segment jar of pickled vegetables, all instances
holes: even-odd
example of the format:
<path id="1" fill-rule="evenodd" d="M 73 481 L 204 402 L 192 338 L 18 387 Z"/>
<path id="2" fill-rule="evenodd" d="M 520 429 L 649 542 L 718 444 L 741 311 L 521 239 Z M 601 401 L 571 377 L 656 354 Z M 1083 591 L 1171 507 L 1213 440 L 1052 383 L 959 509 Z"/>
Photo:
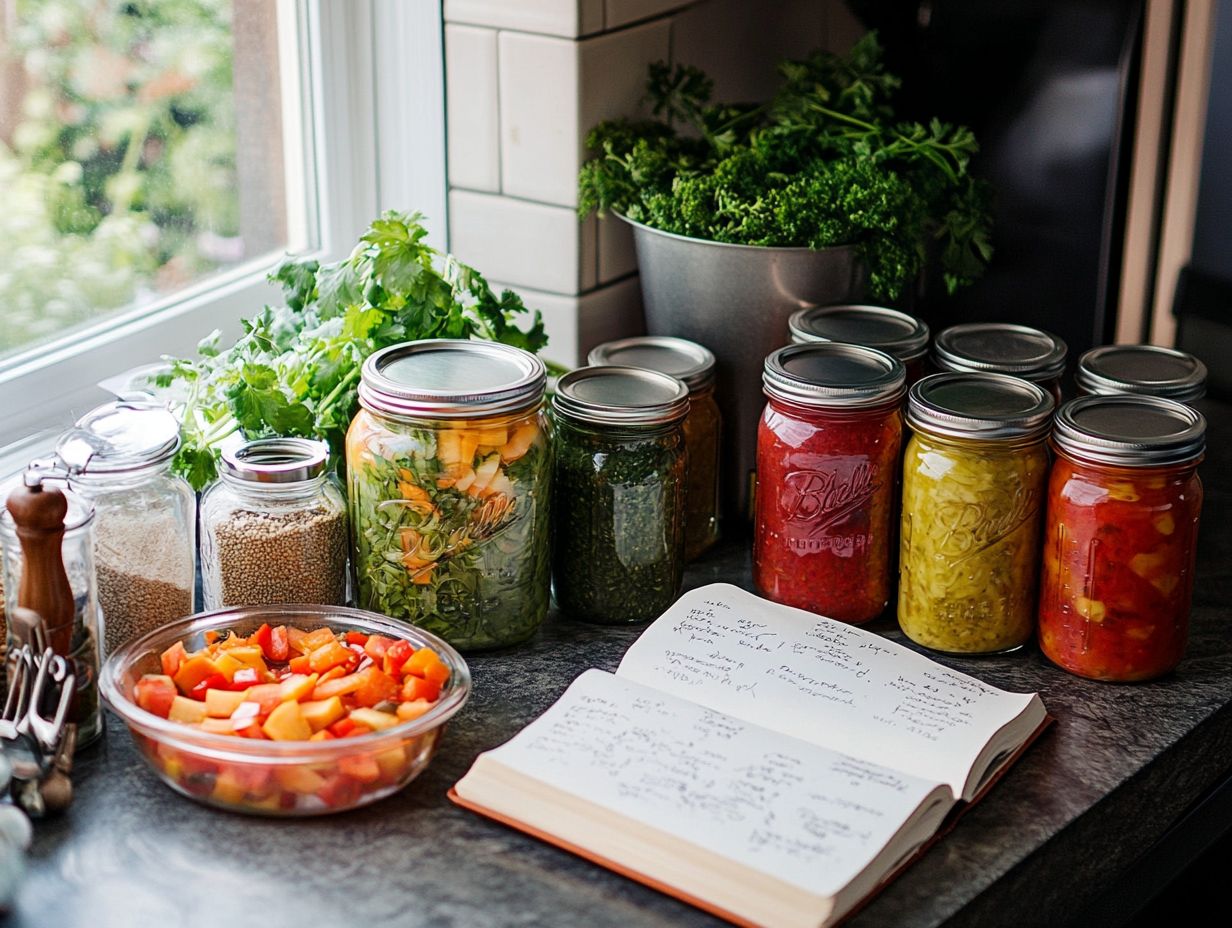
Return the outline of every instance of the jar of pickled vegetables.
<path id="1" fill-rule="evenodd" d="M 1065 368 L 1068 350 L 1064 341 L 1053 334 L 1025 326 L 1002 323 L 969 323 L 950 327 L 939 333 L 934 342 L 932 361 L 937 370 L 943 372 L 985 372 L 1011 375 L 1037 383 L 1048 391 L 1057 405 L 1062 401 L 1061 378 Z"/>
<path id="2" fill-rule="evenodd" d="M 1038 584 L 1039 542 L 1048 460 L 1045 440 L 1054 406 L 1051 396 L 1040 386 L 1015 377 L 984 373 L 946 373 L 925 377 L 908 392 L 907 420 L 912 432 L 904 459 L 898 615 L 903 632 L 917 643 L 942 652 L 964 654 L 1002 652 L 1020 647 L 1033 635 Z"/>
<path id="3" fill-rule="evenodd" d="M 542 361 L 527 351 L 497 343 L 462 340 L 425 340 L 392 346 L 374 354 L 364 364 L 359 392 L 361 407 L 347 433 L 347 464 L 358 606 L 418 625 L 465 649 L 512 645 L 533 635 L 545 617 L 549 601 L 549 541 L 551 449 L 543 405 L 547 371 Z"/>
<path id="4" fill-rule="evenodd" d="M 1074 674 L 1099 680 L 1133 681 L 1150 679 L 1169 672 L 1179 663 L 1186 645 L 1194 577 L 1195 548 L 1204 490 L 1196 470 L 1205 448 L 1205 421 L 1200 413 L 1172 401 L 1136 396 L 1091 396 L 1068 402 L 1058 413 L 1053 439 L 1056 456 L 1049 483 L 1039 618 L 1041 649 L 1052 661 Z"/>
<path id="5" fill-rule="evenodd" d="M 1081 395 L 1111 395 L 1128 394 L 1152 396 L 1190 404 L 1205 396 L 1207 370 L 1202 361 L 1187 353 L 1173 349 L 1149 345 L 1110 345 L 1093 348 L 1079 358 L 1075 374 L 1075 381 Z"/>
<path id="6" fill-rule="evenodd" d="M 769 599 L 852 623 L 866 622 L 883 612 L 889 601 L 893 555 L 893 504 L 901 438 L 900 407 L 905 388 L 905 365 L 884 352 L 855 345 L 821 342 L 791 345 L 773 352 L 765 362 L 763 381 L 768 400 L 758 430 L 753 573 L 756 588 Z"/>
<path id="7" fill-rule="evenodd" d="M 683 574 L 686 454 L 683 424 L 689 408 L 688 389 L 681 381 L 659 372 L 629 367 L 601 366 L 578 369 L 559 379 L 552 406 L 557 428 L 555 491 L 561 503 L 555 508 L 553 571 L 555 597 L 560 608 L 573 618 L 604 624 L 641 623 L 657 617 L 677 598 Z"/>
<path id="8" fill-rule="evenodd" d="M 924 375 L 930 332 L 926 323 L 904 312 L 884 307 L 861 305 L 835 305 L 808 308 L 797 311 L 788 319 L 792 343 L 835 342 L 855 344 L 884 351 L 901 361 L 905 367 L 908 388 Z"/>
<path id="9" fill-rule="evenodd" d="M 689 411 L 683 423 L 687 461 L 685 496 L 685 558 L 690 561 L 708 550 L 719 538 L 719 468 L 721 417 L 715 397 L 715 357 L 707 348 L 685 339 L 660 336 L 642 336 L 604 343 L 592 350 L 588 357 L 588 364 L 638 367 L 658 371 L 679 378 L 689 390 Z"/>

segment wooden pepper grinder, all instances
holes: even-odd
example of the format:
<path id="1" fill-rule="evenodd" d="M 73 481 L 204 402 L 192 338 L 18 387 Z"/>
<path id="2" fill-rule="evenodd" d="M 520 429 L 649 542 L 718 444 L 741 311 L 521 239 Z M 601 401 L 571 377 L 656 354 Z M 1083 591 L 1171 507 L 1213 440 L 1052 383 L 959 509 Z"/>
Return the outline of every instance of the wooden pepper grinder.
<path id="1" fill-rule="evenodd" d="M 71 655 L 75 614 L 74 598 L 63 560 L 62 550 L 68 502 L 63 492 L 55 487 L 29 482 L 39 476 L 28 472 L 26 483 L 10 492 L 7 507 L 15 525 L 24 558 L 24 563 L 18 595 L 18 605 L 32 610 L 44 618 L 49 634 L 50 645 L 56 653 L 66 657 Z"/>

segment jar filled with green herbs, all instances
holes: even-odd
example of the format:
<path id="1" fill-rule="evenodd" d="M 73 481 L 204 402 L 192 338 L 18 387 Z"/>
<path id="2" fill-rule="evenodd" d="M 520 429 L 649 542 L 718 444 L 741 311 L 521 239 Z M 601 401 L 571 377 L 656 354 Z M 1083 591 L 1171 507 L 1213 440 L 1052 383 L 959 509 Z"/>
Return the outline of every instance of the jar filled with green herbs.
<path id="1" fill-rule="evenodd" d="M 707 348 L 686 339 L 663 336 L 640 336 L 601 344 L 590 352 L 588 362 L 592 365 L 617 365 L 644 368 L 671 375 L 681 380 L 689 390 L 690 408 L 683 425 L 687 456 L 687 470 L 685 500 L 685 560 L 693 560 L 710 548 L 719 538 L 719 471 L 721 416 L 715 397 L 715 357 Z"/>
<path id="2" fill-rule="evenodd" d="M 560 378 L 552 405 L 558 431 L 554 487 L 558 502 L 554 523 L 553 579 L 557 603 L 569 617 L 602 624 L 628 624 L 649 621 L 664 611 L 676 598 L 682 579 L 684 556 L 686 450 L 683 423 L 689 409 L 688 387 L 672 376 L 633 367 L 599 366 L 578 369 Z"/>
<path id="3" fill-rule="evenodd" d="M 358 606 L 429 629 L 462 649 L 505 647 L 531 637 L 547 614 L 550 583 L 549 542 L 551 447 L 543 405 L 547 377 L 544 363 L 529 352 L 503 344 L 463 340 L 425 340 L 384 348 L 365 361 L 359 392 L 361 408 L 351 424 L 346 441 L 348 483 L 353 530 Z"/>

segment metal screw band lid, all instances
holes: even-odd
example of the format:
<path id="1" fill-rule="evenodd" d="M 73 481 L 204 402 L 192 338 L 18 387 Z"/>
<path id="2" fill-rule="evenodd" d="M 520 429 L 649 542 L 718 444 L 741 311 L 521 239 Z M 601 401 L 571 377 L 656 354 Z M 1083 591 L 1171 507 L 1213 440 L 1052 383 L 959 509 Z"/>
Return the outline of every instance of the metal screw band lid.
<path id="1" fill-rule="evenodd" d="M 1205 450 L 1206 419 L 1199 412 L 1178 402 L 1162 398 L 1128 395 L 1080 397 L 1065 403 L 1056 417 L 1053 441 L 1059 451 L 1084 461 L 1128 467 L 1165 466 L 1185 463 L 1199 458 Z"/>
<path id="2" fill-rule="evenodd" d="M 509 345 L 484 341 L 436 339 L 394 345 L 373 354 L 364 362 L 358 394 L 361 405 L 374 412 L 425 418 L 475 418 L 519 411 L 541 402 L 546 386 L 546 367 L 533 353 Z"/>
<path id="3" fill-rule="evenodd" d="M 916 360 L 927 353 L 930 331 L 925 322 L 898 310 L 868 305 L 835 305 L 808 308 L 797 311 L 789 318 L 789 329 L 794 343 L 825 342 L 842 342 L 880 349 L 904 362 Z"/>
<path id="4" fill-rule="evenodd" d="M 329 450 L 326 442 L 309 439 L 276 437 L 249 441 L 235 448 L 223 451 L 221 471 L 224 477 L 253 483 L 276 484 L 298 483 L 315 479 L 325 473 L 329 458 Z"/>
<path id="5" fill-rule="evenodd" d="M 773 352 L 765 360 L 763 378 L 764 392 L 770 397 L 809 406 L 844 408 L 855 408 L 878 405 L 901 398 L 905 388 L 906 371 L 902 362 L 883 351 L 862 346 L 833 342 L 788 345 Z"/>
<path id="6" fill-rule="evenodd" d="M 1099 395 L 1134 394 L 1161 397 L 1184 403 L 1193 402 L 1205 395 L 1207 368 L 1199 359 L 1182 351 L 1150 345 L 1110 345 L 1090 349 L 1079 358 L 1075 378 L 1078 387 L 1085 393 Z"/>
<path id="7" fill-rule="evenodd" d="M 1037 384 L 1012 376 L 988 373 L 942 373 L 924 377 L 912 387 L 908 395 L 906 419 L 913 429 L 948 437 L 968 439 L 995 439 L 1040 437 L 1048 430 L 1055 403 L 1050 394 Z"/>
<path id="8" fill-rule="evenodd" d="M 179 421 L 164 405 L 149 402 L 115 401 L 97 407 L 79 419 L 57 442 L 56 454 L 71 473 L 116 474 L 137 470 L 168 461 L 175 455 L 181 445 Z"/>
<path id="9" fill-rule="evenodd" d="M 643 368 L 674 376 L 686 384 L 690 391 L 706 388 L 715 381 L 715 357 L 711 351 L 699 344 L 685 339 L 665 336 L 642 336 L 607 342 L 596 347 L 589 353 L 588 364 L 592 366 L 623 366 Z"/>
<path id="10" fill-rule="evenodd" d="M 608 365 L 579 368 L 558 379 L 552 406 L 557 415 L 571 420 L 598 425 L 655 426 L 669 425 L 683 420 L 689 409 L 688 389 L 682 381 L 669 375 L 641 368 Z"/>
<path id="11" fill-rule="evenodd" d="M 1001 323 L 972 323 L 953 326 L 939 333 L 934 343 L 933 361 L 940 370 L 958 372 L 975 371 L 1009 374 L 1035 381 L 1049 380 L 1060 376 L 1064 371 L 1068 350 L 1064 342 L 1053 334 L 1025 326 Z"/>

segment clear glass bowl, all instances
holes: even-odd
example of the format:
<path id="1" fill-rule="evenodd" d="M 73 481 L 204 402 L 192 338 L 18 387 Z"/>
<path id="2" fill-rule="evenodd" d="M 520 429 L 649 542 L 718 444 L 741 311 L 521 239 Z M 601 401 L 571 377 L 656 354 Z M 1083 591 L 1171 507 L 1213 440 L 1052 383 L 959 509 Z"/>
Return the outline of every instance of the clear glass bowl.
<path id="1" fill-rule="evenodd" d="M 472 688 L 468 667 L 456 650 L 435 635 L 369 612 L 343 607 L 296 605 L 238 607 L 198 614 L 167 625 L 121 647 L 109 657 L 101 673 L 100 688 L 106 705 L 126 723 L 138 748 L 157 775 L 174 790 L 200 802 L 233 811 L 271 816 L 301 816 L 334 813 L 362 806 L 397 792 L 422 772 L 433 757 L 447 721 L 463 706 Z M 308 630 L 324 627 L 343 632 L 353 629 L 409 641 L 414 648 L 432 648 L 451 673 L 431 709 L 418 718 L 378 732 L 326 741 L 267 741 L 205 732 L 155 715 L 137 706 L 131 694 L 143 673 L 161 673 L 160 654 L 181 639 L 189 651 L 205 646 L 205 632 L 232 630 L 246 636 L 265 623 L 293 625 Z"/>

